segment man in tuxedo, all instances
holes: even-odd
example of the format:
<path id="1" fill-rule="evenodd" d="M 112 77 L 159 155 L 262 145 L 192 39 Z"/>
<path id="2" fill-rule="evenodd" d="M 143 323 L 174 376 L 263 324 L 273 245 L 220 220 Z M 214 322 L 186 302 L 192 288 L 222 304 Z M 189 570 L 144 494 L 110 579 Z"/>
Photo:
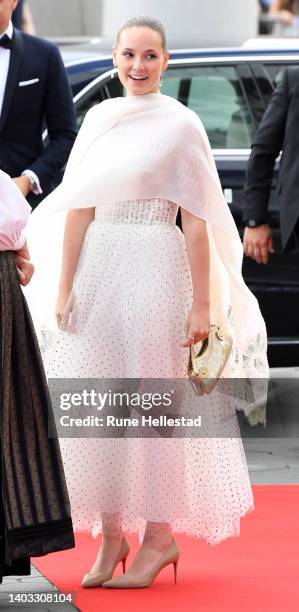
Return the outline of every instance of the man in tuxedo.
<path id="1" fill-rule="evenodd" d="M 282 152 L 279 173 L 278 190 L 280 222 L 282 247 L 286 253 L 299 248 L 299 97 L 299 68 L 289 68 L 284 71 L 281 83 L 274 92 L 255 136 L 247 169 L 247 175 L 243 198 L 243 219 L 246 225 L 244 233 L 244 253 L 259 263 L 268 263 L 269 252 L 273 252 L 273 246 L 271 230 L 267 222 L 267 211 L 270 194 L 275 161 L 281 150 Z"/>
<path id="2" fill-rule="evenodd" d="M 33 207 L 59 183 L 76 135 L 76 122 L 70 87 L 59 51 L 56 46 L 45 40 L 23 33 L 13 27 L 11 20 L 12 11 L 16 8 L 19 0 L 0 0 L 0 168 L 11 176 Z M 48 130 L 48 143 L 44 147 L 42 135 L 45 124 Z"/>

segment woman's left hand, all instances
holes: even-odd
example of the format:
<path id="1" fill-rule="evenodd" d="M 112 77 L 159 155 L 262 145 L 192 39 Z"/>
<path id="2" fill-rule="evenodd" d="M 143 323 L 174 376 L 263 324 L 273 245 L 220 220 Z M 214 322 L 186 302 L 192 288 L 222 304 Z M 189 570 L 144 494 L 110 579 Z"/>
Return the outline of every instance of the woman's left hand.
<path id="1" fill-rule="evenodd" d="M 181 347 L 190 347 L 194 343 L 201 341 L 208 337 L 210 330 L 210 310 L 209 306 L 195 306 L 193 305 L 188 315 L 186 322 L 186 337 L 181 343 Z"/>

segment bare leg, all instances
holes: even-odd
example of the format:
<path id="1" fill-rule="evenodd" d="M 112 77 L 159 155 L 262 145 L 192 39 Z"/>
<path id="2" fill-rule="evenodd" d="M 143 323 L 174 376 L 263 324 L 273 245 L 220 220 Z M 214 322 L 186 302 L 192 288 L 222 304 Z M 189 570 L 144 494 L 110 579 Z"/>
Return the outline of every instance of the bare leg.
<path id="1" fill-rule="evenodd" d="M 120 550 L 123 534 L 121 523 L 121 515 L 118 513 L 113 514 L 109 513 L 101 513 L 102 525 L 102 541 L 95 561 L 89 573 L 108 572 L 112 567 Z"/>
<path id="2" fill-rule="evenodd" d="M 154 563 L 159 560 L 164 550 L 168 548 L 173 536 L 170 524 L 166 522 L 157 522 L 147 521 L 146 528 L 142 544 L 135 557 L 130 567 L 126 572 L 126 575 L 130 575 L 139 576 L 151 569 Z"/>

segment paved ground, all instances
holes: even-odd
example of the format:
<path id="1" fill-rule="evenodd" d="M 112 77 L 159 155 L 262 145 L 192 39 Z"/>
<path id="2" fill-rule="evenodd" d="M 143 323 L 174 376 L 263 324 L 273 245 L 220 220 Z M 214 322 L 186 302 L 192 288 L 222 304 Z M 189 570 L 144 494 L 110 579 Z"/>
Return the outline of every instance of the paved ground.
<path id="1" fill-rule="evenodd" d="M 253 439 L 244 440 L 244 445 L 248 462 L 250 476 L 252 484 L 299 484 L 299 440 L 295 438 L 285 439 L 265 439 L 261 438 L 257 439 Z"/>
<path id="2" fill-rule="evenodd" d="M 299 437 L 284 437 L 280 436 L 273 438 L 247 438 L 243 439 L 252 484 L 299 484 Z M 60 594 L 56 588 L 32 567 L 32 575 L 27 577 L 19 577 L 5 578 L 0 586 L 0 612 L 20 610 L 21 607 L 36 612 L 65 612 L 76 609 L 72 604 L 20 604 L 16 606 L 8 603 L 8 593 L 49 593 Z M 288 371 L 288 377 L 299 377 L 299 368 Z M 271 373 L 276 377 L 286 376 L 286 370 L 276 370 Z"/>
<path id="3" fill-rule="evenodd" d="M 70 603 L 55 603 L 55 598 L 58 598 L 60 594 L 57 588 L 36 570 L 35 566 L 31 566 L 31 575 L 24 577 L 8 577 L 3 579 L 3 583 L 0 586 L 0 612 L 15 612 L 25 608 L 27 611 L 42 612 L 65 612 L 78 609 Z M 9 600 L 11 594 L 48 594 L 53 600 L 49 603 L 10 603 Z"/>

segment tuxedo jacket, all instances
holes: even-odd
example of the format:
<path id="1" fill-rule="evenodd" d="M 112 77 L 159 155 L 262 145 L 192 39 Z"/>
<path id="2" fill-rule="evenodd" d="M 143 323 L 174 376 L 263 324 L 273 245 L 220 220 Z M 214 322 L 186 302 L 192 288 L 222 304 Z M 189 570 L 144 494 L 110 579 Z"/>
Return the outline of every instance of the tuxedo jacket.
<path id="1" fill-rule="evenodd" d="M 256 219 L 266 219 L 275 161 L 281 150 L 282 152 L 278 180 L 278 194 L 282 247 L 286 249 L 291 242 L 293 232 L 299 216 L 299 68 L 287 68 L 284 73 L 281 83 L 274 92 L 260 124 L 254 139 L 247 169 L 246 183 L 243 195 L 243 220 Z"/>
<path id="2" fill-rule="evenodd" d="M 26 34 L 14 28 L 10 61 L 0 121 L 0 168 L 12 177 L 18 176 L 26 169 L 31 169 L 39 178 L 44 197 L 59 183 L 76 135 L 75 113 L 70 88 L 60 53 L 57 47 L 48 41 Z M 28 199 L 33 208 L 42 197 L 31 194 Z M 42 134 L 46 126 L 48 130 L 49 140 L 47 146 L 43 145 Z"/>

